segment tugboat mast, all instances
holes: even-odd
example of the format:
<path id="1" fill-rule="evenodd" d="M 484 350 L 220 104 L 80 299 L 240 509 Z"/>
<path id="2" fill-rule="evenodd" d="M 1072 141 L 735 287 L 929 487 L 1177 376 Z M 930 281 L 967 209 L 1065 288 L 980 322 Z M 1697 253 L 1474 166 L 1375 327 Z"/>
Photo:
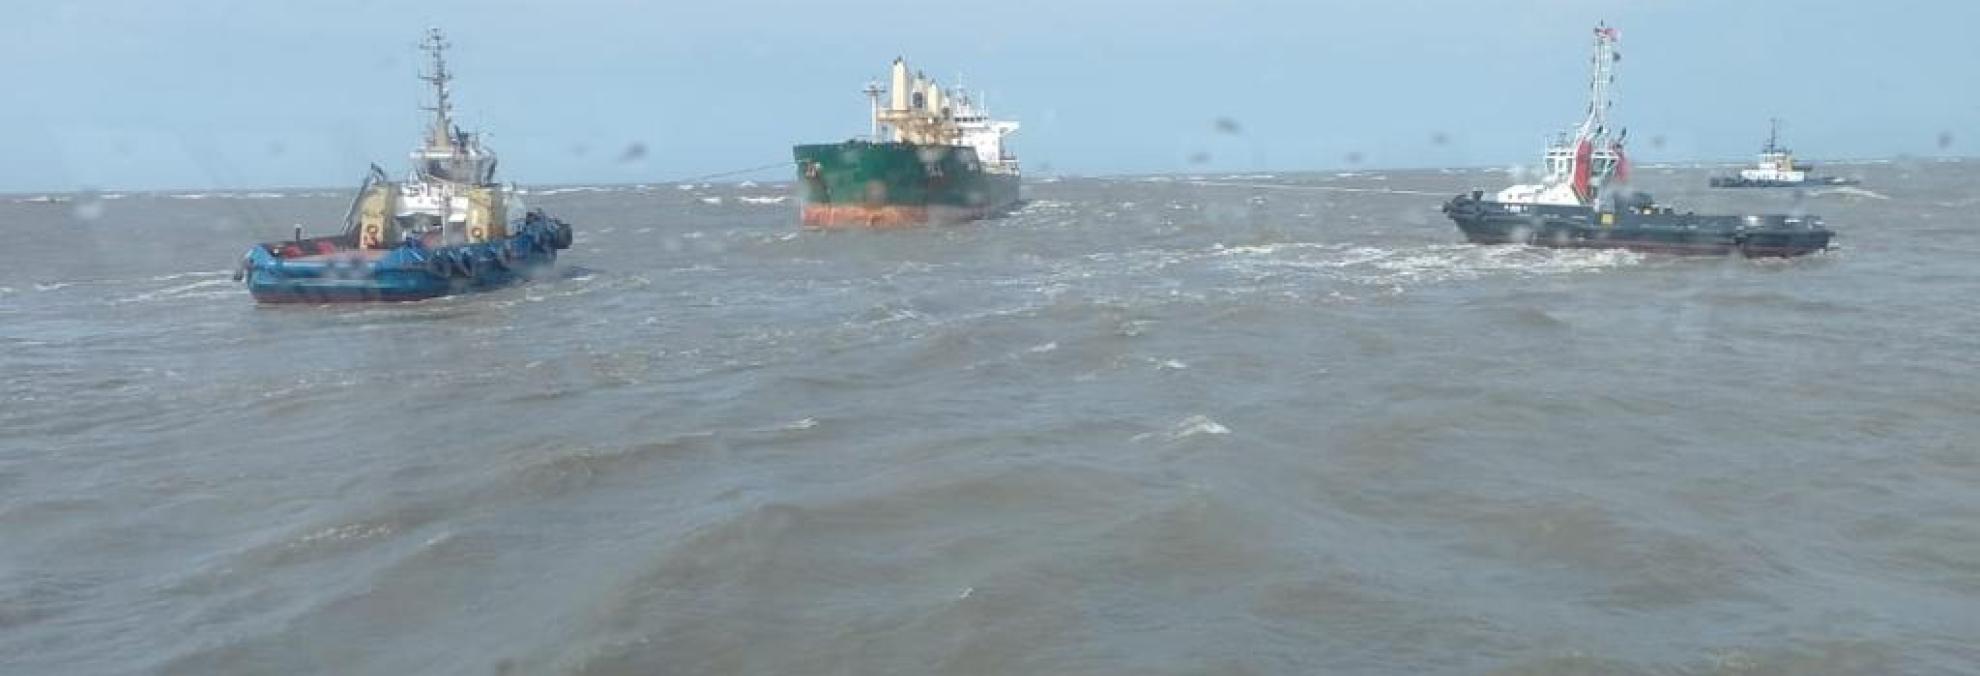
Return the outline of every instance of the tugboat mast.
<path id="1" fill-rule="evenodd" d="M 1770 133 L 1766 145 L 1763 149 L 1763 153 L 1769 154 L 1785 152 L 1779 145 L 1778 140 L 1778 118 L 1770 118 Z"/>
<path id="2" fill-rule="evenodd" d="M 1610 88 L 1615 79 L 1614 67 L 1620 57 L 1616 49 L 1618 37 L 1617 30 L 1602 23 L 1594 29 L 1593 71 L 1590 84 L 1590 100 L 1588 114 L 1577 134 L 1582 138 L 1591 139 L 1607 134 L 1607 114 L 1613 103 L 1611 99 Z"/>
<path id="3" fill-rule="evenodd" d="M 452 78 L 444 59 L 444 51 L 450 46 L 439 28 L 431 28 L 419 48 L 431 55 L 431 72 L 420 75 L 421 79 L 433 85 L 435 101 L 433 106 L 421 108 L 434 112 L 435 116 L 430 131 L 430 144 L 435 147 L 448 148 L 453 145 L 453 124 L 451 120 L 451 109 L 449 85 Z"/>

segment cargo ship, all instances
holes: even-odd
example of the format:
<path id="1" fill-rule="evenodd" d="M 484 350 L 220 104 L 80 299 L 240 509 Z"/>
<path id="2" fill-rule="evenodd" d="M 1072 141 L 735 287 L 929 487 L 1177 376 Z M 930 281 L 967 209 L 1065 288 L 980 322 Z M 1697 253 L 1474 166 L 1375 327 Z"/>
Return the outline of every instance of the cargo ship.
<path id="1" fill-rule="evenodd" d="M 1853 185 L 1859 182 L 1854 179 L 1831 176 L 1820 176 L 1811 174 L 1814 165 L 1796 161 L 1791 151 L 1780 144 L 1778 136 L 1779 122 L 1775 119 L 1770 121 L 1770 134 L 1759 155 L 1756 167 L 1745 169 L 1732 176 L 1716 176 L 1709 179 L 1709 185 L 1714 188 L 1764 188 L 1836 186 Z"/>
<path id="2" fill-rule="evenodd" d="M 982 97 L 960 88 L 946 89 L 919 72 L 911 73 L 906 61 L 898 58 L 892 64 L 888 87 L 884 92 L 876 82 L 865 89 L 871 108 L 871 135 L 841 143 L 798 145 L 793 150 L 801 196 L 801 224 L 808 228 L 891 228 L 957 223 L 996 215 L 1017 206 L 1021 173 L 1018 159 L 1006 145 L 1006 137 L 1018 130 L 1018 122 L 992 120 Z"/>
<path id="3" fill-rule="evenodd" d="M 1545 151 L 1539 183 L 1514 185 L 1489 196 L 1479 189 L 1452 198 L 1441 208 L 1470 242 L 1482 244 L 1521 244 L 1565 248 L 1613 248 L 1652 252 L 1705 255 L 1740 254 L 1751 257 L 1792 257 L 1827 249 L 1833 234 L 1818 217 L 1782 214 L 1700 215 L 1657 204 L 1649 195 L 1627 188 L 1629 166 L 1624 147 L 1626 129 L 1610 134 L 1608 114 L 1612 106 L 1610 90 L 1615 81 L 1619 36 L 1614 28 L 1599 24 L 1594 30 L 1594 56 L 1587 115 L 1578 127 L 1557 137 Z"/>
<path id="4" fill-rule="evenodd" d="M 298 224 L 291 239 L 254 244 L 243 257 L 234 280 L 245 281 L 254 300 L 264 303 L 320 303 L 419 300 L 510 285 L 554 264 L 559 250 L 570 248 L 574 234 L 568 224 L 526 207 L 514 190 L 495 181 L 496 155 L 474 134 L 462 131 L 452 122 L 449 84 L 452 78 L 443 56 L 448 43 L 437 29 L 430 31 L 421 46 L 431 56 L 431 71 L 421 76 L 434 90 L 433 118 L 423 144 L 411 153 L 412 169 L 403 181 L 393 181 L 376 165 L 372 165 L 344 219 L 341 233 L 306 238 Z"/>

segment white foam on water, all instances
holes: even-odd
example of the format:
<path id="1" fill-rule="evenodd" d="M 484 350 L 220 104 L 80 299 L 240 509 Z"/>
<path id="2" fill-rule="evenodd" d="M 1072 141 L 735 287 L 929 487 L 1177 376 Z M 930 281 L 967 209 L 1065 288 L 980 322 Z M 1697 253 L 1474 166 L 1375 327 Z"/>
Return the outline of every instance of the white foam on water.
<path id="1" fill-rule="evenodd" d="M 287 544 L 291 548 L 303 548 L 323 543 L 367 539 L 394 534 L 395 530 L 390 524 L 363 524 L 359 523 L 332 527 L 310 533 Z"/>
<path id="2" fill-rule="evenodd" d="M 788 200 L 790 196 L 769 196 L 763 197 L 747 196 L 737 198 L 742 202 L 761 205 L 768 204 L 777 204 L 782 203 Z"/>
<path id="3" fill-rule="evenodd" d="M 1808 194 L 1812 196 L 1818 196 L 1841 195 L 1855 197 L 1860 197 L 1881 200 L 1890 200 L 1889 196 L 1870 190 L 1854 186 L 1840 186 L 1811 190 Z"/>
<path id="4" fill-rule="evenodd" d="M 1191 183 L 1195 185 L 1211 187 L 1228 187 L 1271 190 L 1377 194 L 1422 196 L 1446 196 L 1445 192 L 1389 188 L 1276 184 L 1270 183 L 1236 183 L 1198 180 Z M 1376 177 L 1369 180 L 1386 180 L 1386 177 Z"/>
<path id="5" fill-rule="evenodd" d="M 232 271 L 226 270 L 211 270 L 207 271 L 193 271 L 160 275 L 149 278 L 152 281 L 171 281 L 179 279 L 197 277 L 217 277 L 230 275 Z"/>
<path id="6" fill-rule="evenodd" d="M 1174 441 L 1200 435 L 1227 435 L 1231 433 L 1231 429 L 1204 415 L 1198 414 L 1189 416 L 1176 423 L 1169 432 L 1165 435 L 1167 439 Z"/>
<path id="7" fill-rule="evenodd" d="M 1475 279 L 1490 275 L 1539 276 L 1597 271 L 1639 264 L 1645 255 L 1621 249 L 1554 249 L 1524 246 L 1486 246 L 1467 244 L 1445 244 L 1398 248 L 1321 243 L 1275 243 L 1232 247 L 1212 246 L 1204 255 L 1222 258 L 1220 264 L 1245 277 L 1254 279 L 1280 273 L 1311 274 L 1352 283 L 1394 288 L 1399 291 L 1411 285 Z M 1185 261 L 1193 256 L 1186 254 L 1168 264 Z"/>
<path id="8" fill-rule="evenodd" d="M 1231 433 L 1230 429 L 1205 415 L 1197 414 L 1186 417 L 1173 425 L 1169 430 L 1162 432 L 1146 432 L 1133 436 L 1130 441 L 1141 442 L 1153 439 L 1159 439 L 1172 442 L 1199 435 L 1226 435 Z"/>
<path id="9" fill-rule="evenodd" d="M 135 303 L 166 299 L 216 297 L 233 295 L 238 292 L 232 288 L 218 289 L 215 287 L 232 287 L 235 283 L 230 279 L 207 279 L 177 286 L 169 287 L 116 300 L 116 303 Z"/>
<path id="10" fill-rule="evenodd" d="M 705 204 L 715 205 L 719 205 L 723 203 L 723 198 L 716 196 L 699 197 L 699 201 Z"/>

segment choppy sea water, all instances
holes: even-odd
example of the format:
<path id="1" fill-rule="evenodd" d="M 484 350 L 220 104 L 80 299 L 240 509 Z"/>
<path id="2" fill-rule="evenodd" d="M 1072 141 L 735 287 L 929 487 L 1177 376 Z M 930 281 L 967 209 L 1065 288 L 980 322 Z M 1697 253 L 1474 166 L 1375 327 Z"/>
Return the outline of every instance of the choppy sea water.
<path id="1" fill-rule="evenodd" d="M 0 673 L 658 674 L 1291 674 L 1956 674 L 1980 668 L 1980 166 L 1898 162 L 1845 168 L 1868 179 L 1861 191 L 1706 191 L 1703 169 L 1642 169 L 1637 181 L 1683 209 L 1777 208 L 1822 214 L 1840 233 L 1840 250 L 1787 262 L 1466 245 L 1435 208 L 1447 194 L 1506 183 L 1502 172 L 1379 172 L 1032 181 L 1017 214 L 973 225 L 888 233 L 799 233 L 787 184 L 610 186 L 535 190 L 533 202 L 574 223 L 579 239 L 551 279 L 500 292 L 390 307 L 257 308 L 227 274 L 247 244 L 342 215 L 343 191 L 94 196 L 0 202 L 0 636 Z"/>

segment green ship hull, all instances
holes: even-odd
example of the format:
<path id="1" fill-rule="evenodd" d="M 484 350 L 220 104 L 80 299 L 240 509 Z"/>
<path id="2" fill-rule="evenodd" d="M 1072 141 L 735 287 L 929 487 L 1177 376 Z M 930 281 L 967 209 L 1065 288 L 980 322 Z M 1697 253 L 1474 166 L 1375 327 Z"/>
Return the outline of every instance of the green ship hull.
<path id="1" fill-rule="evenodd" d="M 810 228 L 887 228 L 963 222 L 1000 213 L 1013 207 L 1019 199 L 1019 175 L 986 168 L 972 147 L 854 141 L 836 144 L 797 145 L 793 150 L 802 194 L 801 223 Z"/>

